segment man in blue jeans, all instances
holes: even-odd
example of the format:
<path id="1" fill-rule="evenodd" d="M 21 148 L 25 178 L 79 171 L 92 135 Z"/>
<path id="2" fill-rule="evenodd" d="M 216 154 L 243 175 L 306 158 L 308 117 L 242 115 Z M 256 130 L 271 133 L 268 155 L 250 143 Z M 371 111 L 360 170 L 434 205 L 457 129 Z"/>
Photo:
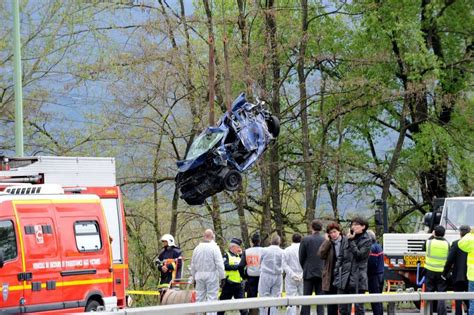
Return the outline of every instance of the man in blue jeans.
<path id="1" fill-rule="evenodd" d="M 470 233 L 466 234 L 458 243 L 458 247 L 463 251 L 468 253 L 467 264 L 467 276 L 469 283 L 469 292 L 474 292 L 474 228 Z M 474 314 L 474 300 L 470 300 L 469 307 L 469 314 Z"/>

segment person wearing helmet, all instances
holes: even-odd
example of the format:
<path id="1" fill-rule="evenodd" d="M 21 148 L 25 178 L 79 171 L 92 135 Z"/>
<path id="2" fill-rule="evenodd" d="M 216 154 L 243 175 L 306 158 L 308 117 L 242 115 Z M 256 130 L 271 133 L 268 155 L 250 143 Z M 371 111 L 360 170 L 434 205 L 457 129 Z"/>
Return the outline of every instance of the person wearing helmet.
<path id="1" fill-rule="evenodd" d="M 166 285 L 170 283 L 172 279 L 177 279 L 181 277 L 182 259 L 182 253 L 180 248 L 176 246 L 175 241 L 173 236 L 169 234 L 164 234 L 161 239 L 163 249 L 158 256 L 157 262 L 157 266 L 161 274 L 160 281 L 160 285 Z"/>

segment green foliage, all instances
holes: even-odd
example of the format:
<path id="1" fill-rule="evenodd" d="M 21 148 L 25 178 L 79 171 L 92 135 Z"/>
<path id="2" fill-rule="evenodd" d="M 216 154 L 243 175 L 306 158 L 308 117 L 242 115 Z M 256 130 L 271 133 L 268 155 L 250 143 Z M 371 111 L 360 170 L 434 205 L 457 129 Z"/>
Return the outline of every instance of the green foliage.
<path id="1" fill-rule="evenodd" d="M 285 233 L 305 232 L 306 191 L 305 166 L 310 165 L 316 216 L 331 214 L 342 220 L 355 210 L 372 218 L 374 207 L 371 200 L 381 197 L 384 177 L 389 179 L 388 201 L 391 229 L 398 230 L 415 225 L 435 195 L 468 195 L 474 188 L 474 122 L 472 42 L 474 2 L 466 0 L 454 1 L 432 0 L 426 5 L 410 0 L 309 2 L 307 38 L 303 36 L 301 1 L 278 1 L 274 10 L 266 10 L 264 1 L 245 1 L 243 41 L 237 2 L 211 0 L 216 60 L 216 100 L 224 99 L 224 39 L 228 45 L 232 98 L 244 91 L 252 91 L 251 101 L 258 97 L 271 101 L 275 64 L 278 60 L 281 132 L 276 144 L 279 150 L 279 189 Z M 185 2 L 186 16 L 182 19 L 179 5 L 162 6 L 157 1 L 146 5 L 95 2 L 89 3 L 52 0 L 23 2 L 22 25 L 26 153 L 30 154 L 116 156 L 118 164 L 118 178 L 127 199 L 127 226 L 130 237 L 132 288 L 154 289 L 158 280 L 152 257 L 159 251 L 159 235 L 170 231 L 174 190 L 175 160 L 183 158 L 190 139 L 208 125 L 208 24 L 202 1 Z M 242 205 L 246 224 L 252 232 L 270 221 L 272 232 L 277 219 L 269 193 L 269 157 L 267 156 L 246 174 Z M 12 58 L 9 40 L 12 25 L 4 23 L 0 25 L 0 134 L 3 143 L 0 150 L 7 151 L 13 148 L 13 115 Z M 208 207 L 189 207 L 178 199 L 177 236 L 188 257 L 204 229 L 213 225 Z M 237 209 L 237 194 L 219 194 L 218 199 L 222 213 L 223 240 L 244 231 Z M 303 38 L 307 46 L 304 56 L 308 133 L 304 135 L 297 65 Z M 269 14 L 275 17 L 277 48 L 270 48 L 266 18 Z M 0 17 L 9 22 L 9 6 L 0 1 Z M 439 184 L 428 187 L 426 177 L 442 174 Z M 305 136 L 309 139 L 309 158 L 303 158 Z M 404 127 L 402 147 L 397 151 L 396 144 Z M 225 106 L 216 103 L 216 118 Z M 143 298 L 138 304 L 156 303 Z M 271 209 L 270 217 L 265 217 L 265 208 Z"/>

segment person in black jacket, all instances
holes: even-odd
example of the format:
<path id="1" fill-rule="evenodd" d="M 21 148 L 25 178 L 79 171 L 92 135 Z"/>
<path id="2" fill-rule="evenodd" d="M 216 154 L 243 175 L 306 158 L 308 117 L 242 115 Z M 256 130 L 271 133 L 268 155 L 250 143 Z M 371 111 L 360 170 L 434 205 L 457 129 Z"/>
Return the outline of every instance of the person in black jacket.
<path id="1" fill-rule="evenodd" d="M 467 265 L 467 253 L 458 248 L 458 239 L 452 243 L 444 269 L 443 275 L 446 279 L 452 268 L 452 276 L 453 288 L 455 292 L 468 292 Z M 465 236 L 472 229 L 467 225 L 462 225 L 459 229 L 461 238 Z M 462 300 L 456 300 L 456 308 L 455 315 L 462 315 Z M 464 302 L 466 305 L 466 310 L 469 310 L 469 300 L 465 300 Z"/>
<path id="2" fill-rule="evenodd" d="M 384 276 L 384 271 L 383 250 L 381 245 L 377 241 L 375 233 L 371 230 L 367 230 L 367 234 L 371 237 L 372 243 L 370 250 L 367 269 L 368 281 L 368 287 L 369 293 L 373 293 L 378 294 L 382 293 L 383 288 Z M 383 315 L 383 303 L 371 303 L 372 309 L 374 315 Z"/>
<path id="3" fill-rule="evenodd" d="M 173 236 L 169 234 L 164 234 L 161 239 L 163 246 L 163 250 L 159 254 L 157 260 L 155 262 L 161 274 L 160 281 L 160 287 L 167 287 L 172 280 L 177 279 L 181 277 L 182 261 L 182 252 L 180 248 L 176 246 L 175 241 Z"/>
<path id="4" fill-rule="evenodd" d="M 338 289 L 338 294 L 356 294 L 365 292 L 368 288 L 367 265 L 372 241 L 369 235 L 367 234 L 368 224 L 367 220 L 361 217 L 356 217 L 351 220 L 351 229 L 344 239 L 336 262 L 335 271 L 335 277 L 334 284 Z M 339 307 L 339 315 L 347 315 L 351 314 L 351 306 L 348 304 L 341 304 Z M 363 304 L 355 303 L 356 315 L 366 314 Z"/>
<path id="5" fill-rule="evenodd" d="M 312 295 L 313 291 L 318 295 L 323 295 L 322 286 L 322 274 L 323 262 L 318 253 L 319 248 L 325 239 L 320 233 L 324 224 L 319 220 L 313 220 L 311 223 L 312 234 L 307 236 L 302 239 L 299 250 L 299 260 L 303 270 L 303 295 Z M 306 305 L 301 307 L 301 315 L 310 315 L 310 305 Z M 317 315 L 324 315 L 324 305 L 317 305 Z"/>

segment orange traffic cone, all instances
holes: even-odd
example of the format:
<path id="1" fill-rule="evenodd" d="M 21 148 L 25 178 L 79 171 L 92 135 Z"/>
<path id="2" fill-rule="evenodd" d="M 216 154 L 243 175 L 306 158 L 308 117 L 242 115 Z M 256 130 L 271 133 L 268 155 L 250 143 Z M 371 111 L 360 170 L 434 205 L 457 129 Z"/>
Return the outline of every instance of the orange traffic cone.
<path id="1" fill-rule="evenodd" d="M 351 311 L 351 315 L 355 315 L 355 304 L 352 304 Z"/>

